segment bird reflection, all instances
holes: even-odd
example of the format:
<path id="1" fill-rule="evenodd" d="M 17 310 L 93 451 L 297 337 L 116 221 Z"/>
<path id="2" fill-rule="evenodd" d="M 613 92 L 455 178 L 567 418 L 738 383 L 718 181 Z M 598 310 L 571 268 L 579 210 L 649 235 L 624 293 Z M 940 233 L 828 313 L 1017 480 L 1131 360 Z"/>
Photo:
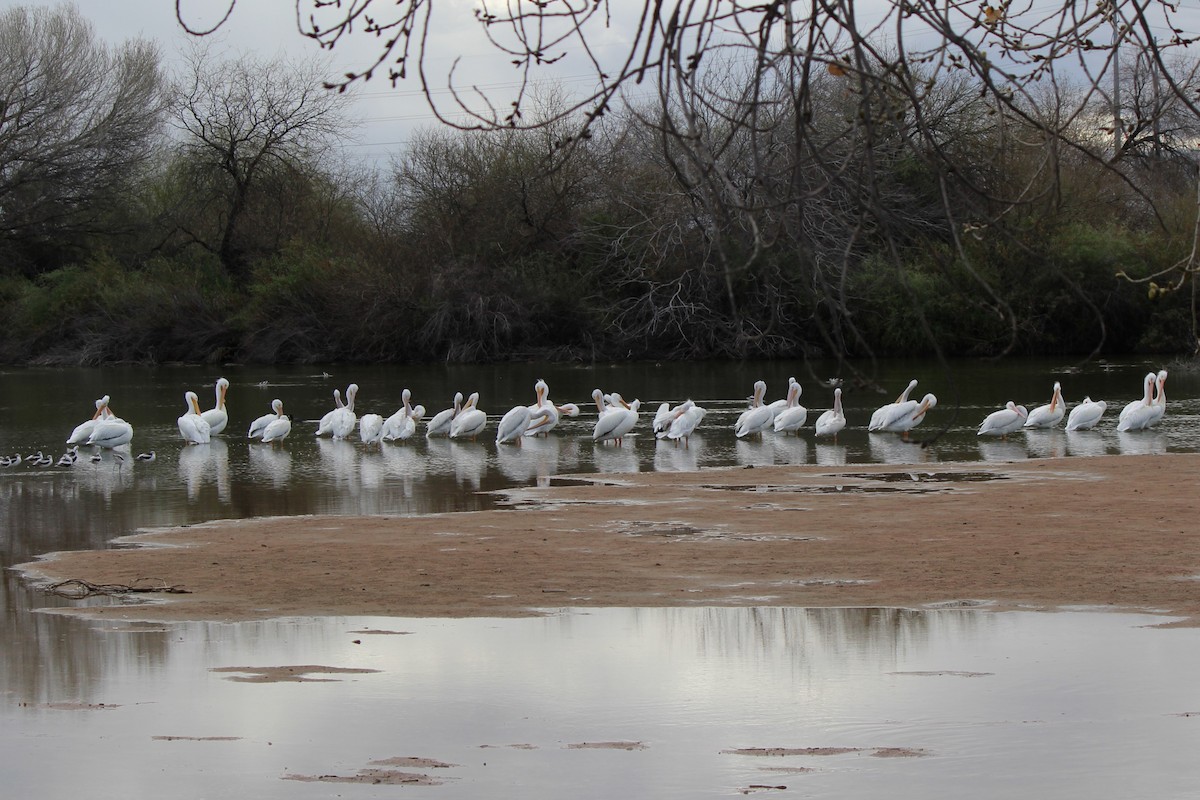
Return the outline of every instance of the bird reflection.
<path id="1" fill-rule="evenodd" d="M 1068 454 L 1075 456 L 1100 456 L 1107 454 L 1107 445 L 1103 434 L 1094 430 L 1066 431 L 1066 446 Z"/>
<path id="2" fill-rule="evenodd" d="M 1165 453 L 1167 449 L 1166 435 L 1162 431 L 1145 430 L 1141 431 L 1118 431 L 1118 445 L 1121 453 L 1125 455 L 1148 455 Z"/>
<path id="3" fill-rule="evenodd" d="M 735 443 L 735 457 L 737 464 L 745 466 L 769 466 L 774 464 L 774 453 L 767 436 L 760 440 L 737 439 Z"/>
<path id="4" fill-rule="evenodd" d="M 399 476 L 410 479 L 414 476 L 424 472 L 423 466 L 424 461 L 415 448 L 403 445 L 399 446 L 389 445 L 382 448 L 381 454 L 390 476 Z"/>
<path id="5" fill-rule="evenodd" d="M 277 488 L 287 484 L 291 476 L 292 457 L 290 451 L 285 449 L 247 446 L 250 469 L 253 474 L 266 477 Z"/>
<path id="6" fill-rule="evenodd" d="M 814 443 L 815 461 L 818 465 L 827 466 L 844 466 L 847 462 L 847 449 L 844 445 L 824 443 Z"/>
<path id="7" fill-rule="evenodd" d="M 1025 445 L 1019 441 L 995 439 L 994 440 L 980 439 L 977 444 L 982 460 L 990 462 L 1007 462 L 1028 459 L 1028 453 Z"/>
<path id="8" fill-rule="evenodd" d="M 186 486 L 189 501 L 197 501 L 204 483 L 212 482 L 216 484 L 219 502 L 227 505 L 231 500 L 231 485 L 227 442 L 215 439 L 208 443 L 189 446 L 180 451 L 178 465 L 179 476 Z"/>
<path id="9" fill-rule="evenodd" d="M 447 442 L 450 461 L 454 469 L 456 481 L 459 486 L 468 486 L 474 490 L 479 490 L 487 465 L 487 450 L 475 443 L 452 440 Z"/>
<path id="10" fill-rule="evenodd" d="M 317 443 L 322 471 L 333 479 L 334 485 L 347 487 L 354 491 L 358 490 L 357 453 L 353 443 L 340 439 L 317 438 Z"/>
<path id="11" fill-rule="evenodd" d="M 804 464 L 808 462 L 808 454 L 809 442 L 801 436 L 773 435 L 769 439 L 774 455 L 774 464 Z"/>
<path id="12" fill-rule="evenodd" d="M 560 443 L 558 437 L 552 435 L 544 438 L 525 438 L 520 448 L 502 447 L 497 448 L 497 458 L 499 469 L 510 480 L 517 482 L 543 482 L 557 472 Z"/>
<path id="13" fill-rule="evenodd" d="M 359 456 L 358 471 L 362 489 L 377 490 L 382 485 L 386 471 L 386 463 L 383 456 L 379 451 L 379 447 L 377 443 Z"/>
<path id="14" fill-rule="evenodd" d="M 898 436 L 886 434 L 869 433 L 868 438 L 870 451 L 872 460 L 879 463 L 892 464 L 902 464 L 923 463 L 933 460 L 932 451 L 928 448 L 922 448 L 918 443 L 905 440 Z"/>
<path id="15" fill-rule="evenodd" d="M 639 471 L 639 464 L 636 449 L 637 438 L 630 438 L 635 445 L 631 447 L 624 447 L 620 448 L 598 445 L 592 448 L 593 462 L 598 473 L 635 473 Z"/>
<path id="16" fill-rule="evenodd" d="M 659 439 L 656 446 L 654 460 L 654 471 L 692 472 L 698 470 L 705 450 L 704 440 L 701 435 L 694 434 L 689 437 L 687 444 L 669 439 Z"/>
<path id="17" fill-rule="evenodd" d="M 1066 452 L 1066 439 L 1065 432 L 1059 428 L 1041 429 L 1025 428 L 1026 445 L 1029 455 L 1036 458 L 1055 458 L 1064 456 Z"/>
<path id="18" fill-rule="evenodd" d="M 73 474 L 77 476 L 82 488 L 99 494 L 108 502 L 116 493 L 132 487 L 134 482 L 134 470 L 130 461 L 123 462 L 113 457 L 113 451 L 102 451 L 98 461 L 80 459 Z"/>

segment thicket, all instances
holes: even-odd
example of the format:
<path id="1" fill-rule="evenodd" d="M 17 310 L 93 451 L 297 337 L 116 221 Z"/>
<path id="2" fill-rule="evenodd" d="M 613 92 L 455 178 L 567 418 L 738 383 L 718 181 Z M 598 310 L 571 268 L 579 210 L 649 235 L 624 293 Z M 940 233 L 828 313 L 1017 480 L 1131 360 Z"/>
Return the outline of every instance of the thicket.
<path id="1" fill-rule="evenodd" d="M 1192 291 L 1162 291 L 1127 280 L 1160 273 L 1188 257 L 1194 233 L 1196 168 L 1189 153 L 1131 150 L 1114 166 L 1086 136 L 1045 160 L 1052 144 L 1026 119 L 971 103 L 977 88 L 965 80 L 929 93 L 922 123 L 961 166 L 951 174 L 930 161 L 930 135 L 912 136 L 913 112 L 889 114 L 866 135 L 846 122 L 854 113 L 834 72 L 808 77 L 814 112 L 798 120 L 795 102 L 779 102 L 773 117 L 742 128 L 714 110 L 701 135 L 693 132 L 695 110 L 671 104 L 615 111 L 565 148 L 563 130 L 425 131 L 378 174 L 348 168 L 332 146 L 344 125 L 335 95 L 306 95 L 308 83 L 264 79 L 299 72 L 284 63 L 196 59 L 189 74 L 161 82 L 161 112 L 117 182 L 109 164 L 103 197 L 72 199 L 70 248 L 56 247 L 53 217 L 34 227 L 10 224 L 33 193 L 0 190 L 0 359 L 8 363 L 430 361 L 477 361 L 535 358 L 595 360 L 943 354 L 966 355 L 1191 352 L 1196 345 Z M 267 90 L 292 98 L 290 138 L 272 137 L 281 104 Z M 0 122 L 0 174 L 29 168 L 5 142 Z M 716 154 L 712 163 L 697 163 L 682 144 L 700 135 Z M 218 127 L 203 124 L 219 108 L 235 115 Z M 716 165 L 721 182 L 701 179 Z M 241 130 L 226 141 L 211 132 Z"/>

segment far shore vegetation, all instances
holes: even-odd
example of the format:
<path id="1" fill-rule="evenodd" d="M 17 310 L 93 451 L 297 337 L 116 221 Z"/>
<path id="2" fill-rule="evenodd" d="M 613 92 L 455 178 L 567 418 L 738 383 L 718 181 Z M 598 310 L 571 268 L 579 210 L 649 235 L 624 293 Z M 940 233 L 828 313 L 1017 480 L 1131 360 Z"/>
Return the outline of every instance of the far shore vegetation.
<path id="1" fill-rule="evenodd" d="M 1196 351 L 1195 256 L 1199 120 L 1180 103 L 1151 93 L 1152 69 L 1176 69 L 1175 82 L 1196 89 L 1195 64 L 1124 58 L 1126 120 L 1137 120 L 1114 156 L 1102 109 L 1061 121 L 1083 89 L 1062 83 L 1000 106 L 971 72 L 903 79 L 921 91 L 901 94 L 885 61 L 808 70 L 799 83 L 780 68 L 766 75 L 732 59 L 703 87 L 633 105 L 611 104 L 578 136 L 563 97 L 546 89 L 527 104 L 524 120 L 546 123 L 486 131 L 426 128 L 379 170 L 363 167 L 339 148 L 350 128 L 347 93 L 322 88 L 320 64 L 212 56 L 201 44 L 171 71 L 153 42 L 103 43 L 68 4 L 52 10 L 9 8 L 0 19 L 0 363 L 59 365 L 183 362 L 473 362 L 514 360 L 717 359 L 944 354 L 948 356 L 1186 354 Z"/>

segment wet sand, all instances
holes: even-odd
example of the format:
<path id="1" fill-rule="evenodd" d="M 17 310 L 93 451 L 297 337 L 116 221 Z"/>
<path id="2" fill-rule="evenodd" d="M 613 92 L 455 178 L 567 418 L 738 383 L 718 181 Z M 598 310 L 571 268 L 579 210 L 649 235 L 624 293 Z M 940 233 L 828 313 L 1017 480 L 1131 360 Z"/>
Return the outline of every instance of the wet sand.
<path id="1" fill-rule="evenodd" d="M 85 611 L 120 618 L 233 620 L 298 615 L 379 615 L 409 617 L 519 616 L 559 607 L 764 606 L 863 606 L 916 607 L 986 604 L 997 609 L 1083 607 L 1158 612 L 1200 624 L 1200 504 L 1196 490 L 1200 453 L 1042 460 L 1005 464 L 739 468 L 683 473 L 592 476 L 509 493 L 510 509 L 419 517 L 300 517 L 221 522 L 146 533 L 124 539 L 151 546 L 60 554 L 26 567 L 37 580 L 81 579 L 98 584 L 160 583 L 189 591 L 160 602 L 124 602 Z"/>

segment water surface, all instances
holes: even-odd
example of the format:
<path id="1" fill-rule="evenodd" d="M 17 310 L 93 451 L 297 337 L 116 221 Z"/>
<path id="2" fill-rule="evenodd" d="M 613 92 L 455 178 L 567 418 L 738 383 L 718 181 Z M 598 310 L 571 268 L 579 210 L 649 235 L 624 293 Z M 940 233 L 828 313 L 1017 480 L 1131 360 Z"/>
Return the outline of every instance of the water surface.
<path id="1" fill-rule="evenodd" d="M 1186 797 L 1194 794 L 1200 701 L 1189 680 L 1200 649 L 1195 630 L 1143 630 L 1145 619 L 1117 615 L 778 609 L 613 610 L 529 620 L 275 620 L 233 625 L 103 626 L 36 612 L 37 607 L 71 604 L 35 591 L 4 569 L 0 599 L 0 766 L 11 790 L 26 796 L 327 797 L 332 795 L 527 798 L 736 796 L 747 790 L 805 796 L 954 797 Z M 1131 453 L 1193 452 L 1200 448 L 1200 376 L 1178 372 L 1168 381 L 1169 411 L 1158 430 L 1118 435 L 1115 413 L 1138 395 L 1147 362 L 1088 364 L 1024 360 L 956 363 L 948 374 L 931 362 L 882 363 L 876 377 L 887 393 L 846 385 L 847 428 L 836 442 L 814 441 L 810 425 L 832 396 L 816 379 L 834 374 L 833 364 L 395 367 L 21 369 L 0 372 L 0 454 L 61 453 L 64 440 L 104 393 L 137 430 L 128 458 L 63 466 L 0 468 L 0 567 L 58 549 L 99 548 L 138 529 L 228 518 L 326 513 L 397 515 L 492 508 L 491 490 L 540 484 L 562 475 L 776 464 L 934 463 Z M 405 386 L 431 413 L 447 406 L 454 391 L 479 391 L 492 421 L 480 442 L 425 441 L 379 447 L 314 439 L 315 421 L 332 406 L 332 388 L 359 383 L 358 412 L 392 413 Z M 1068 405 L 1086 395 L 1110 401 L 1110 413 L 1098 431 L 1072 435 L 1058 429 L 981 442 L 974 427 L 1008 399 L 1031 406 L 1048 401 L 1053 380 L 1062 380 Z M 768 400 L 781 396 L 790 374 L 801 380 L 811 422 L 802 436 L 736 441 L 730 428 L 757 378 L 768 381 Z M 521 448 L 494 445 L 494 421 L 512 405 L 529 403 L 538 377 L 550 382 L 552 400 L 581 404 L 585 414 Z M 941 400 L 913 442 L 864 431 L 869 414 L 913 378 Z M 443 785 L 404 788 L 297 782 L 285 776 L 354 776 L 377 760 L 414 755 L 457 765 L 431 770 Z M 212 383 L 222 374 L 231 381 L 229 432 L 207 446 L 184 447 L 175 428 L 187 388 L 212 405 Z M 620 448 L 592 444 L 590 394 L 595 387 L 643 400 L 642 428 Z M 646 432 L 655 405 L 690 398 L 711 410 L 687 449 L 656 441 Z M 372 670 L 299 683 L 246 683 L 213 668 L 313 665 Z M 241 433 L 276 397 L 283 399 L 295 431 L 282 448 L 247 443 Z M 753 748 L 850 748 L 837 755 L 756 755 Z M 620 743 L 642 743 L 635 749 L 578 746 Z M 139 463 L 131 455 L 152 450 L 156 461 Z"/>
<path id="2" fill-rule="evenodd" d="M 749 608 L 743 609 L 603 609 L 513 621 L 341 618 L 144 626 L 45 618 L 58 669 L 7 675 L 0 759 L 9 792 L 37 797 L 359 797 L 496 798 L 733 797 L 755 788 L 788 797 L 1009 798 L 1021 796 L 1065 798 L 1193 797 L 1200 777 L 1200 701 L 1193 677 L 1200 641 L 1194 630 L 1143 628 L 1162 619 L 1126 614 Z M 427 775 L 441 785 L 402 787 L 299 781 L 295 778 L 351 779 L 373 768 Z M 303 682 L 257 682 L 262 669 L 308 666 Z M 449 766 L 387 766 L 388 759 L 423 758 Z"/>

